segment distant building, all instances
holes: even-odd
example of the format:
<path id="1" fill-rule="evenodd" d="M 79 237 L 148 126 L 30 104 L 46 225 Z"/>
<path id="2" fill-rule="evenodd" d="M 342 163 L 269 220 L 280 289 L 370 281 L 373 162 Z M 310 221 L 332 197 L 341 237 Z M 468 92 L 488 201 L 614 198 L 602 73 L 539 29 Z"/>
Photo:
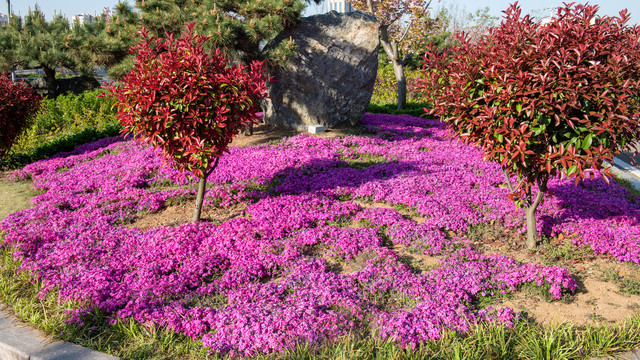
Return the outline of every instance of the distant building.
<path id="1" fill-rule="evenodd" d="M 355 11 L 355 10 L 349 2 L 345 0 L 328 0 L 328 11 L 336 11 L 340 13 L 346 13 Z"/>
<path id="2" fill-rule="evenodd" d="M 77 14 L 73 16 L 72 26 L 77 23 L 79 25 L 89 24 L 93 23 L 94 19 L 94 16 L 87 14 Z"/>
<path id="3" fill-rule="evenodd" d="M 0 26 L 4 26 L 8 25 L 8 15 L 4 15 L 0 13 Z"/>

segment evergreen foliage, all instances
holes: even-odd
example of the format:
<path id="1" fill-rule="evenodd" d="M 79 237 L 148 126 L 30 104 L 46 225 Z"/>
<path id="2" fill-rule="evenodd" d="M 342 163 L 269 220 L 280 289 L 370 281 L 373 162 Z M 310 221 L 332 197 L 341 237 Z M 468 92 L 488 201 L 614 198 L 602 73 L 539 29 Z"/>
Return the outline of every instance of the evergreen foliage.
<path id="1" fill-rule="evenodd" d="M 16 16 L 11 16 L 10 25 L 0 28 L 0 39 L 7 47 L 0 50 L 0 63 L 4 66 L 3 70 L 9 70 L 16 66 L 37 66 L 43 69 L 47 85 L 48 96 L 55 97 L 57 85 L 55 80 L 56 70 L 61 67 L 76 68 L 71 44 L 72 38 L 68 21 L 58 13 L 49 23 L 40 9 L 37 7 L 22 19 Z"/>
<path id="2" fill-rule="evenodd" d="M 100 41 L 104 46 L 97 63 L 109 67 L 109 74 L 114 78 L 121 78 L 133 65 L 135 54 L 127 54 L 129 48 L 141 40 L 139 30 L 143 27 L 153 37 L 166 37 L 169 33 L 179 38 L 185 23 L 192 22 L 196 24 L 195 32 L 210 38 L 205 47 L 211 52 L 215 49 L 220 49 L 226 57 L 247 65 L 254 61 L 266 61 L 266 67 L 275 66 L 285 60 L 296 51 L 295 43 L 289 39 L 273 46 L 265 47 L 266 43 L 282 31 L 299 23 L 305 4 L 304 0 L 145 0 L 135 2 L 135 9 L 124 3 L 119 3 L 116 7 L 113 17 L 107 21 L 104 32 L 100 35 Z"/>

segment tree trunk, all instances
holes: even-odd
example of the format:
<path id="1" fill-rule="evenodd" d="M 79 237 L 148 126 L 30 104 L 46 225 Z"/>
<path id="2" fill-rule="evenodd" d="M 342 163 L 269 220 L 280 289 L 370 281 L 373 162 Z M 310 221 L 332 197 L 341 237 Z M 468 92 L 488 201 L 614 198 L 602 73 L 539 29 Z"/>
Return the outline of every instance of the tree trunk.
<path id="1" fill-rule="evenodd" d="M 529 201 L 529 206 L 525 208 L 527 227 L 527 237 L 526 242 L 527 248 L 531 250 L 536 249 L 537 245 L 537 228 L 535 215 L 537 210 L 537 208 L 542 201 L 547 190 L 547 185 L 548 179 L 541 180 L 537 180 L 536 184 L 538 188 L 538 192 L 533 202 Z M 530 199 L 530 195 L 528 198 Z"/>
<path id="2" fill-rule="evenodd" d="M 404 72 L 404 60 L 400 58 L 400 52 L 398 47 L 398 43 L 389 39 L 388 29 L 388 25 L 381 25 L 379 29 L 380 33 L 379 34 L 380 43 L 385 52 L 390 60 L 392 61 L 394 73 L 397 84 L 398 106 L 398 110 L 404 109 L 406 105 L 406 80 Z"/>
<path id="3" fill-rule="evenodd" d="M 203 170 L 203 174 L 199 181 L 198 186 L 198 190 L 194 212 L 192 219 L 192 223 L 196 223 L 196 222 L 200 221 L 203 203 L 204 197 L 206 190 L 206 184 L 208 176 L 214 171 L 217 166 L 219 161 L 219 157 L 216 157 L 213 166 L 207 170 Z"/>
<path id="4" fill-rule="evenodd" d="M 531 207 L 525 208 L 526 218 L 527 233 L 526 244 L 527 248 L 531 250 L 536 249 L 537 245 L 537 229 L 535 213 L 536 213 L 536 208 L 529 206 Z"/>
<path id="5" fill-rule="evenodd" d="M 525 200 L 523 203 L 523 207 L 525 212 L 527 231 L 526 245 L 529 250 L 537 249 L 537 227 L 535 215 L 537 210 L 537 208 L 542 201 L 547 190 L 548 179 L 538 179 L 536 183 L 538 191 L 534 200 L 532 202 L 531 198 L 530 187 L 527 192 Z M 506 182 L 511 193 L 515 193 L 515 189 L 513 185 L 506 169 L 502 167 Z"/>
<path id="6" fill-rule="evenodd" d="M 393 69 L 397 84 L 397 110 L 403 110 L 406 106 L 407 87 L 403 64 L 396 58 L 393 62 Z"/>
<path id="7" fill-rule="evenodd" d="M 46 66 L 42 66 L 44 72 L 47 90 L 47 97 L 52 98 L 52 99 L 56 97 L 57 93 L 57 85 L 55 77 L 57 71 Z"/>
<path id="8" fill-rule="evenodd" d="M 200 179 L 198 185 L 198 192 L 197 194 L 195 210 L 193 215 L 192 222 L 193 223 L 200 221 L 202 208 L 203 204 L 204 196 L 206 189 L 207 174 L 205 173 Z"/>

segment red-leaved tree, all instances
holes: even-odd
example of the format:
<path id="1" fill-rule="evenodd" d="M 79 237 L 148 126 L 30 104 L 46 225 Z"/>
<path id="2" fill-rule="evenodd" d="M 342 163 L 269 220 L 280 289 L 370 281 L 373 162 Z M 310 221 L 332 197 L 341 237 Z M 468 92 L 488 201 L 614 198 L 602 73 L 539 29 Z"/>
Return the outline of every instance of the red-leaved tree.
<path id="1" fill-rule="evenodd" d="M 523 17 L 517 3 L 509 7 L 500 25 L 492 29 L 474 45 L 463 35 L 458 36 L 458 43 L 445 53 L 431 52 L 425 56 L 424 79 L 419 87 L 428 94 L 432 94 L 435 105 L 433 112 L 449 125 L 465 142 L 480 145 L 484 152 L 484 159 L 499 162 L 505 173 L 512 198 L 525 209 L 527 225 L 527 247 L 536 248 L 537 240 L 535 213 L 546 192 L 549 179 L 558 176 L 574 177 L 576 182 L 599 171 L 609 176 L 610 169 L 603 166 L 605 161 L 612 163 L 614 154 L 631 143 L 637 143 L 640 133 L 638 124 L 640 84 L 640 27 L 627 25 L 630 16 L 625 9 L 616 17 L 596 17 L 597 6 L 567 4 L 558 10 L 557 15 L 545 24 L 535 22 L 528 16 Z M 509 176 L 516 176 L 517 182 L 511 183 Z"/>
<path id="2" fill-rule="evenodd" d="M 200 219 L 207 178 L 214 170 L 233 138 L 244 126 L 258 121 L 257 113 L 260 99 L 266 95 L 266 81 L 262 73 L 262 63 L 254 62 L 248 67 L 229 63 L 217 49 L 212 55 L 204 50 L 203 44 L 209 38 L 194 34 L 193 24 L 189 24 L 182 37 L 176 39 L 169 33 L 165 39 L 150 37 L 145 30 L 141 31 L 142 41 L 131 49 L 137 56 L 134 69 L 125 75 L 120 86 L 110 86 L 109 90 L 116 100 L 119 118 L 123 127 L 123 133 L 132 133 L 141 143 L 151 145 L 163 152 L 168 162 L 176 165 L 180 170 L 192 172 L 199 180 L 196 205 L 192 221 L 197 223 Z"/>
<path id="3" fill-rule="evenodd" d="M 23 83 L 14 83 L 7 77 L 5 73 L 0 73 L 0 113 L 0 158 L 4 157 L 11 148 L 16 138 L 23 130 L 27 126 L 29 118 L 38 111 L 41 98 L 38 96 L 33 88 L 28 87 Z"/>

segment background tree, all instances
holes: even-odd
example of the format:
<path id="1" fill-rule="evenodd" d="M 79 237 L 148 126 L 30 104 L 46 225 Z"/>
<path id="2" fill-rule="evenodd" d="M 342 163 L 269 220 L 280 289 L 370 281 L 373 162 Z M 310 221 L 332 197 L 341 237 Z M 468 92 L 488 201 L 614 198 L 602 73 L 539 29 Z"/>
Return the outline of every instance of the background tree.
<path id="1" fill-rule="evenodd" d="M 71 28 L 69 40 L 70 53 L 73 63 L 73 69 L 83 74 L 93 74 L 95 66 L 98 64 L 98 55 L 105 44 L 100 41 L 100 36 L 104 31 L 107 21 L 107 14 L 104 13 L 99 16 L 94 17 L 94 20 L 90 23 L 85 22 L 81 24 L 75 19 Z"/>
<path id="2" fill-rule="evenodd" d="M 380 43 L 392 65 L 397 84 L 398 104 L 398 110 L 402 110 L 406 106 L 407 89 L 406 78 L 404 72 L 404 67 L 411 54 L 411 50 L 424 44 L 424 37 L 432 23 L 427 15 L 431 1 L 419 0 L 352 0 L 351 3 L 354 8 L 374 16 L 380 22 L 379 33 Z"/>
<path id="3" fill-rule="evenodd" d="M 110 75 L 116 79 L 131 68 L 135 55 L 126 53 L 129 48 L 140 40 L 136 32 L 144 27 L 150 35 L 157 37 L 165 37 L 167 33 L 180 36 L 186 22 L 196 22 L 195 32 L 210 38 L 205 46 L 208 50 L 219 49 L 224 52 L 225 56 L 246 65 L 254 61 L 266 61 L 268 66 L 276 64 L 284 60 L 296 50 L 292 40 L 287 40 L 274 47 L 264 48 L 265 44 L 283 30 L 294 26 L 300 21 L 301 13 L 305 6 L 305 0 L 146 0 L 135 2 L 137 11 L 123 3 L 119 3 L 101 38 L 105 45 L 99 59 L 101 64 L 110 67 Z"/>
<path id="4" fill-rule="evenodd" d="M 176 39 L 171 35 L 164 39 L 151 37 L 144 29 L 141 33 L 143 41 L 133 48 L 136 58 L 133 70 L 125 75 L 120 87 L 110 86 L 110 93 L 115 97 L 118 114 L 125 132 L 131 132 L 141 142 L 162 150 L 168 162 L 176 165 L 180 170 L 192 172 L 199 180 L 198 193 L 192 222 L 199 222 L 206 186 L 207 177 L 213 172 L 232 139 L 246 125 L 257 122 L 258 101 L 266 94 L 266 81 L 262 74 L 261 63 L 254 62 L 248 67 L 237 64 L 230 65 L 219 50 L 209 56 L 204 49 L 204 43 L 209 38 L 194 34 L 193 25 L 189 25 L 182 38 Z"/>
<path id="5" fill-rule="evenodd" d="M 10 26 L 0 28 L 0 38 L 9 39 L 4 41 L 12 46 L 0 52 L 1 62 L 10 67 L 21 66 L 25 67 L 34 65 L 42 68 L 47 86 L 48 96 L 55 97 L 57 88 L 56 71 L 59 67 L 75 68 L 75 63 L 71 51 L 70 43 L 71 37 L 69 23 L 62 15 L 55 15 L 51 22 L 47 22 L 41 10 L 36 6 L 35 10 L 31 11 L 22 19 L 14 15 Z"/>
<path id="6" fill-rule="evenodd" d="M 17 38 L 16 34 L 18 34 L 22 25 L 20 17 L 8 16 L 8 23 L 6 26 L 0 27 L 0 72 L 8 72 L 12 71 L 16 62 L 15 58 L 16 54 L 16 48 Z"/>
<path id="7" fill-rule="evenodd" d="M 511 197 L 525 208 L 527 228 L 527 247 L 536 248 L 537 236 L 535 213 L 546 192 L 549 179 L 558 176 L 574 177 L 576 182 L 601 170 L 607 177 L 611 168 L 604 168 L 604 162 L 613 163 L 613 156 L 626 146 L 639 143 L 640 129 L 638 125 L 640 84 L 640 27 L 627 25 L 629 16 L 625 9 L 618 17 L 596 16 L 597 6 L 569 5 L 558 9 L 557 15 L 544 25 L 521 13 L 517 3 L 509 8 L 499 26 L 491 29 L 474 44 L 463 33 L 457 37 L 458 42 L 445 54 L 433 52 L 426 56 L 422 89 L 433 96 L 434 113 L 447 123 L 464 142 L 481 145 L 485 159 L 499 162 L 504 170 Z M 511 175 L 518 180 L 511 182 Z"/>
<path id="8" fill-rule="evenodd" d="M 94 53 L 96 65 L 106 67 L 110 77 L 116 79 L 120 78 L 133 67 L 135 55 L 129 53 L 130 48 L 136 44 L 141 40 L 138 33 L 142 26 L 139 18 L 139 14 L 135 12 L 133 7 L 124 2 L 119 1 L 116 6 L 113 13 L 105 11 L 103 18 L 104 26 L 96 39 L 97 49 Z"/>
<path id="9" fill-rule="evenodd" d="M 446 31 L 453 34 L 455 33 L 464 32 L 472 43 L 476 43 L 482 35 L 486 35 L 489 28 L 494 27 L 499 21 L 498 17 L 490 15 L 490 8 L 486 7 L 480 8 L 471 13 L 464 8 L 461 8 L 456 2 L 446 2 L 445 6 L 436 10 L 439 18 L 443 19 L 443 26 Z"/>

